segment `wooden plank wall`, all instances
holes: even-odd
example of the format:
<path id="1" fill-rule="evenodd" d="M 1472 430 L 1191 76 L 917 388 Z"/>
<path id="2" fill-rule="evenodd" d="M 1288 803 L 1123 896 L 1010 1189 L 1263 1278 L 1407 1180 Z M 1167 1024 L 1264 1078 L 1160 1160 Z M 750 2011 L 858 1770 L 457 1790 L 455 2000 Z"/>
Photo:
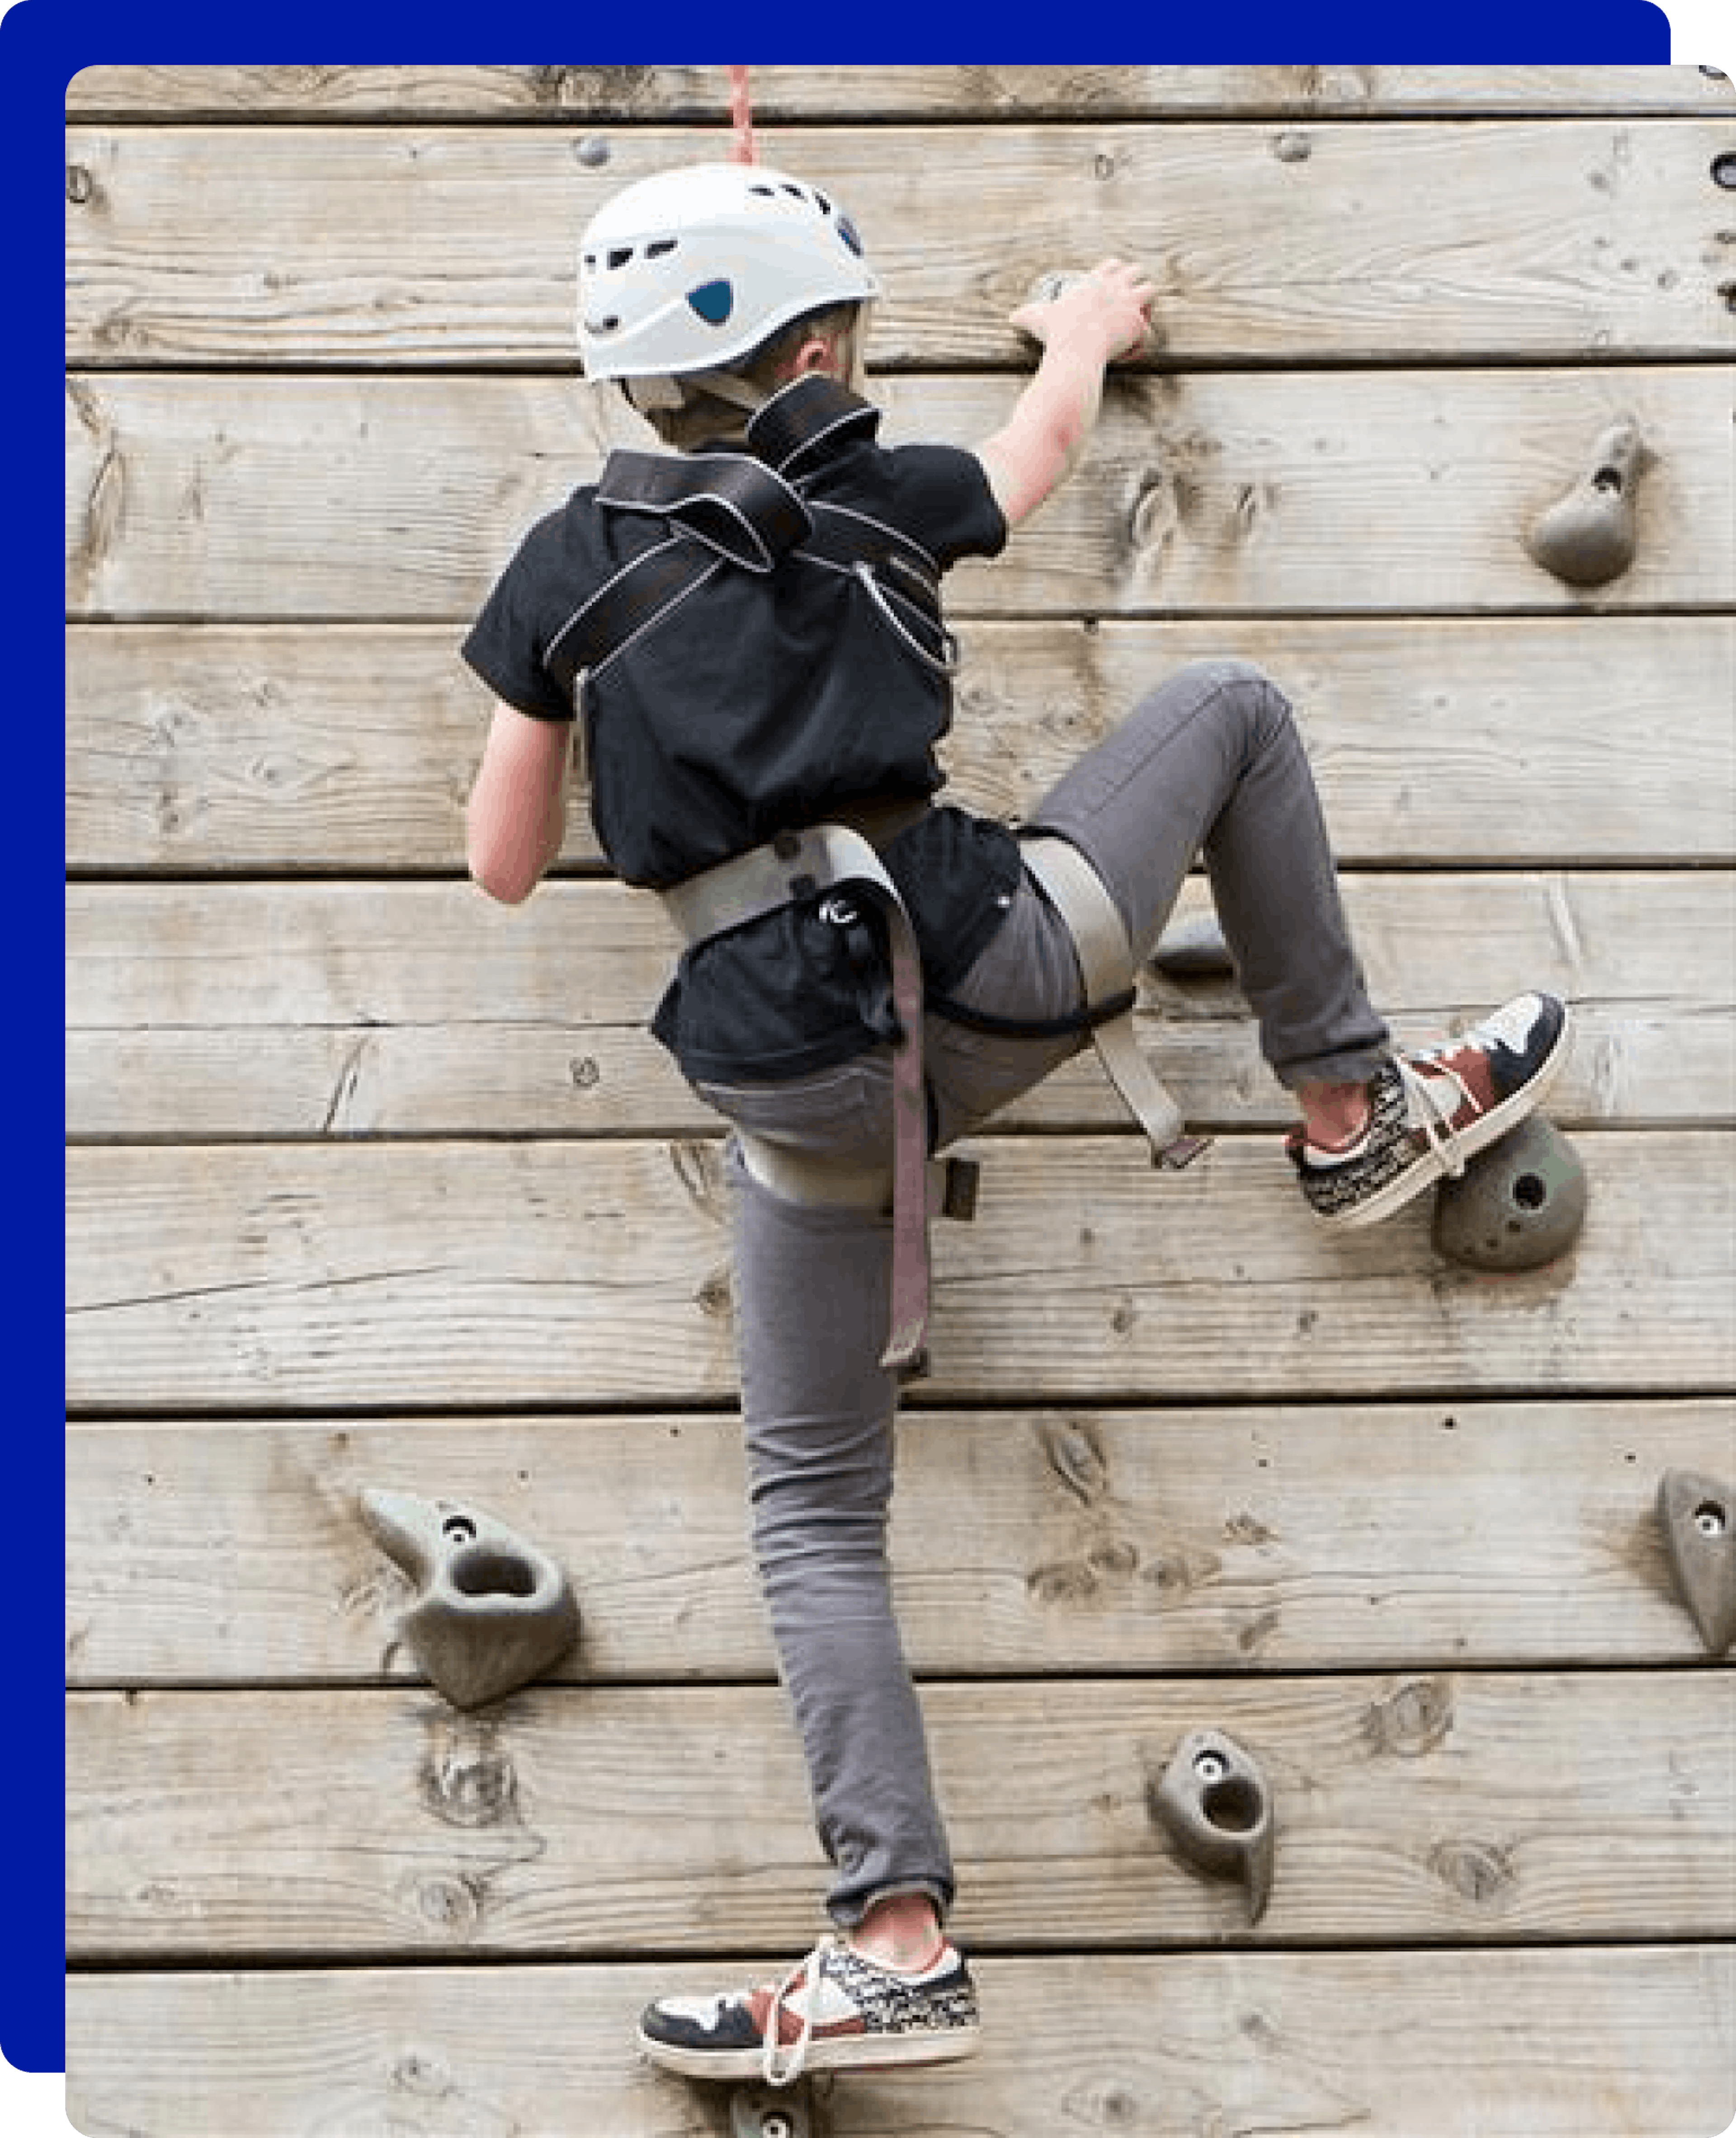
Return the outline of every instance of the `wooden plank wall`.
<path id="1" fill-rule="evenodd" d="M 1419 1208 L 1375 1234 L 1323 1242 L 1295 1201 L 1275 1135 L 1281 1098 L 1231 988 L 1148 980 L 1145 1033 L 1196 1118 L 1219 1138 L 1206 1161 L 1158 1182 L 1095 1073 L 1077 1067 L 1016 1110 L 986 1158 L 983 1217 L 941 1237 L 936 1369 L 904 1426 L 895 1556 L 964 1882 L 958 1935 L 980 1960 L 988 2046 L 955 2069 L 822 2090 L 827 2138 L 1355 2128 L 1396 2138 L 1680 2138 L 1724 2128 L 1733 2101 L 1733 1706 L 1673 1594 L 1652 1501 L 1664 1468 L 1733 1472 L 1730 1207 L 1735 518 L 1727 438 L 1736 321 L 1736 111 L 1729 82 L 1697 68 L 767 68 L 756 71 L 762 149 L 850 201 L 890 287 L 872 350 L 892 433 L 971 440 L 1002 416 L 1025 362 L 1005 314 L 1046 269 L 1119 251 L 1148 262 L 1163 295 L 1154 360 L 1114 383 L 1088 466 L 994 567 L 954 581 L 967 660 L 952 758 L 958 791 L 1016 812 L 1167 666 L 1206 651 L 1262 660 L 1298 697 L 1377 994 L 1403 1035 L 1465 1019 L 1519 986 L 1573 1000 L 1579 1040 L 1553 1110 L 1576 1134 L 1592 1182 L 1590 1217 L 1566 1264 L 1480 1278 L 1435 1259 Z M 803 1949 L 823 1883 L 744 1547 L 716 1126 L 639 1030 L 670 943 L 656 912 L 607 881 L 579 808 L 560 876 L 521 913 L 491 910 L 463 878 L 461 813 L 487 710 L 456 641 L 512 543 L 593 469 L 626 420 L 588 398 L 569 350 L 574 238 L 607 191 L 727 144 L 720 69 L 92 67 L 68 96 L 69 2100 L 80 2129 L 133 2137 L 697 2138 L 726 2128 L 722 2096 L 659 2076 L 630 2044 L 645 1997 L 671 1985 L 720 1986 Z M 419 1681 L 393 1627 L 406 1585 L 364 1537 L 354 1496 L 364 1485 L 473 1496 L 570 1568 L 585 1618 L 578 1655 L 547 1683 L 461 1716 Z M 1214 1723 L 1262 1760 L 1277 1806 L 1272 1902 L 1259 1929 L 1178 1863 L 1148 1811 L 1173 1744 Z M 1615 420 L 1641 430 L 1632 569 L 1576 594 L 1528 558 L 1528 523 L 1581 472 Z"/>

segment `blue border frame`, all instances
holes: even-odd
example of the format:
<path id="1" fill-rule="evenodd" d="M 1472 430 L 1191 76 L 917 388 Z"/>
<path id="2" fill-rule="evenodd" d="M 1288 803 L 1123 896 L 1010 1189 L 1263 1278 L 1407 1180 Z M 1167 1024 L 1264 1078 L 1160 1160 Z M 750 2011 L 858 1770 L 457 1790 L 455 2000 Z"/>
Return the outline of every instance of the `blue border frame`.
<path id="1" fill-rule="evenodd" d="M 64 358 L 50 343 L 64 287 L 63 232 L 51 181 L 61 164 L 65 85 L 83 65 L 165 62 L 217 54 L 225 64 L 289 62 L 295 51 L 403 56 L 489 47 L 582 43 L 594 61 L 646 61 L 645 42 L 625 43 L 625 10 L 599 38 L 594 22 L 568 9 L 495 5 L 480 15 L 439 0 L 361 8 L 318 0 L 290 9 L 178 3 L 125 10 L 103 1 L 17 0 L 0 23 L 0 72 L 7 90 L 1 139 L 17 284 L 4 357 L 19 421 L 12 436 L 22 475 L 9 540 L 15 838 L 22 838 L 25 912 L 12 922 L 14 998 L 28 1012 L 58 994 L 52 980 L 58 874 L 46 828 L 47 726 L 38 705 L 64 699 L 63 588 L 40 528 L 65 480 L 48 393 Z M 20 2072 L 55 2072 L 63 2069 L 63 1791 L 62 1664 L 47 1604 L 64 1564 L 38 1503 L 63 1506 L 63 1354 L 50 1346 L 58 1306 L 46 1286 L 46 1240 L 64 1228 L 64 1182 L 34 1076 L 13 1078 L 11 1311 L 25 1371 L 13 1384 L 12 1515 L 12 1595 L 26 1600 L 22 1695 L 13 1711 L 3 1799 L 12 1857 L 0 2021 L 0 2051 Z M 1366 0 L 1280 11 L 1274 0 L 1241 0 L 1236 10 L 1161 11 L 1104 25 L 1110 51 L 1162 54 L 1166 63 L 1270 62 L 1285 51 L 1397 64 L 1659 64 L 1670 60 L 1670 22 L 1651 0 L 1461 0 L 1431 16 L 1394 17 Z M 1002 8 L 954 7 L 939 27 L 931 7 L 900 0 L 852 37 L 844 16 L 802 18 L 804 58 L 871 51 L 926 61 L 948 42 L 956 53 L 992 51 L 997 63 L 1061 63 L 1057 23 L 1012 22 Z M 690 51 L 720 42 L 715 21 L 689 3 L 687 21 L 660 10 L 655 41 Z"/>

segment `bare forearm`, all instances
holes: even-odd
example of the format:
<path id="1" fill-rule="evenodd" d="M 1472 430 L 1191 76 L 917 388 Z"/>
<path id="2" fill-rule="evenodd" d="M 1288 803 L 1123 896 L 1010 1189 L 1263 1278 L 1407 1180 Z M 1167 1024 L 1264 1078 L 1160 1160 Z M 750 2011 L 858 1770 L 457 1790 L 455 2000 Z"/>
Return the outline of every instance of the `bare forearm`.
<path id="1" fill-rule="evenodd" d="M 495 726 L 466 808 L 466 850 L 470 872 L 480 887 L 498 901 L 516 905 L 526 899 L 560 853 L 564 839 L 571 736 L 567 728 L 535 721 L 504 707 L 497 710 Z"/>
<path id="2" fill-rule="evenodd" d="M 999 503 L 1011 525 L 1019 524 L 1075 471 L 1095 425 L 1100 408 L 1104 373 L 1103 360 L 1078 346 L 1049 346 L 1007 425 L 979 449 Z"/>

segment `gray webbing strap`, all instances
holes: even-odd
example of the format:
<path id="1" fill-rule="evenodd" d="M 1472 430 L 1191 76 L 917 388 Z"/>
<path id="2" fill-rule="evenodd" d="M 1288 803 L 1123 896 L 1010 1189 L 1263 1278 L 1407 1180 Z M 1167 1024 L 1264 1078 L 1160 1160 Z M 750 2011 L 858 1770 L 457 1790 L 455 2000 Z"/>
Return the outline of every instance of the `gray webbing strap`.
<path id="1" fill-rule="evenodd" d="M 1065 921 L 1071 935 L 1088 1003 L 1108 1001 L 1130 986 L 1134 959 L 1119 908 L 1097 872 L 1076 847 L 1059 836 L 1040 834 L 1022 838 L 1020 848 L 1025 864 Z M 1154 1164 L 1173 1169 L 1185 1165 L 1207 1147 L 1207 1140 L 1187 1135 L 1182 1111 L 1138 1046 L 1131 1010 L 1094 1027 L 1091 1037 L 1107 1075 L 1150 1140 Z"/>
<path id="2" fill-rule="evenodd" d="M 881 1366 L 913 1378 L 925 1371 L 929 1286 L 926 1094 L 922 1053 L 923 979 L 919 946 L 895 885 L 868 840 L 840 824 L 781 832 L 777 838 L 664 891 L 665 906 L 690 945 L 798 900 L 841 886 L 864 886 L 883 909 L 887 923 L 893 1003 L 903 1034 L 893 1048 L 894 1145 L 892 1175 L 893 1249 L 890 1331 Z"/>

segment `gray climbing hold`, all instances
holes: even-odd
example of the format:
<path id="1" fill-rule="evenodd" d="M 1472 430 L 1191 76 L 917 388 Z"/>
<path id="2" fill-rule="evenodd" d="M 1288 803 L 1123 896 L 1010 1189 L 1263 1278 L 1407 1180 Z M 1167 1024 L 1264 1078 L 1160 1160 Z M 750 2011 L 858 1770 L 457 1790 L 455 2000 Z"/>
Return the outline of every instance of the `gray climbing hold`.
<path id="1" fill-rule="evenodd" d="M 1176 979 L 1234 976 L 1236 967 L 1217 913 L 1212 910 L 1173 919 L 1165 927 L 1150 960 L 1158 971 Z"/>
<path id="2" fill-rule="evenodd" d="M 1711 1653 L 1722 1656 L 1736 1637 L 1736 1497 L 1727 1486 L 1702 1473 L 1674 1470 L 1665 1473 L 1659 1491 L 1658 1513 L 1677 1589 L 1695 1621 L 1705 1646 Z"/>
<path id="3" fill-rule="evenodd" d="M 395 1491 L 366 1489 L 360 1494 L 361 1516 L 377 1544 L 416 1583 L 418 1593 L 399 1621 L 398 1632 L 431 1681 L 456 1707 L 471 1708 L 495 1699 L 537 1677 L 573 1647 L 580 1625 L 577 1604 L 565 1574 L 548 1555 L 472 1503 L 424 1499 Z"/>
<path id="4" fill-rule="evenodd" d="M 1587 1188 L 1583 1168 L 1570 1140 L 1543 1117 L 1534 1114 L 1490 1148 L 1470 1159 L 1460 1177 L 1443 1180 L 1437 1191 L 1432 1235 L 1436 1250 L 1447 1259 L 1480 1270 L 1505 1272 L 1531 1269 L 1557 1259 L 1572 1246 L 1583 1225 Z"/>
<path id="5" fill-rule="evenodd" d="M 1620 576 L 1631 565 L 1636 545 L 1635 491 L 1647 455 L 1638 430 L 1628 422 L 1606 431 L 1595 445 L 1589 466 L 1566 494 L 1539 517 L 1527 538 L 1526 546 L 1534 560 L 1562 580 L 1577 586 L 1597 586 Z"/>
<path id="6" fill-rule="evenodd" d="M 1272 1883 L 1275 1855 L 1275 1828 L 1269 1791 L 1257 1763 L 1246 1750 L 1220 1731 L 1210 1729 L 1192 1732 L 1183 1740 L 1152 1794 L 1152 1808 L 1180 1854 L 1209 1875 L 1239 1877 L 1246 1887 L 1251 1922 L 1258 1924 L 1266 1908 Z"/>
<path id="7" fill-rule="evenodd" d="M 813 2128 L 807 2087 L 800 2083 L 792 2088 L 775 2090 L 759 2085 L 737 2087 L 730 2097 L 730 2138 L 812 2138 Z"/>

